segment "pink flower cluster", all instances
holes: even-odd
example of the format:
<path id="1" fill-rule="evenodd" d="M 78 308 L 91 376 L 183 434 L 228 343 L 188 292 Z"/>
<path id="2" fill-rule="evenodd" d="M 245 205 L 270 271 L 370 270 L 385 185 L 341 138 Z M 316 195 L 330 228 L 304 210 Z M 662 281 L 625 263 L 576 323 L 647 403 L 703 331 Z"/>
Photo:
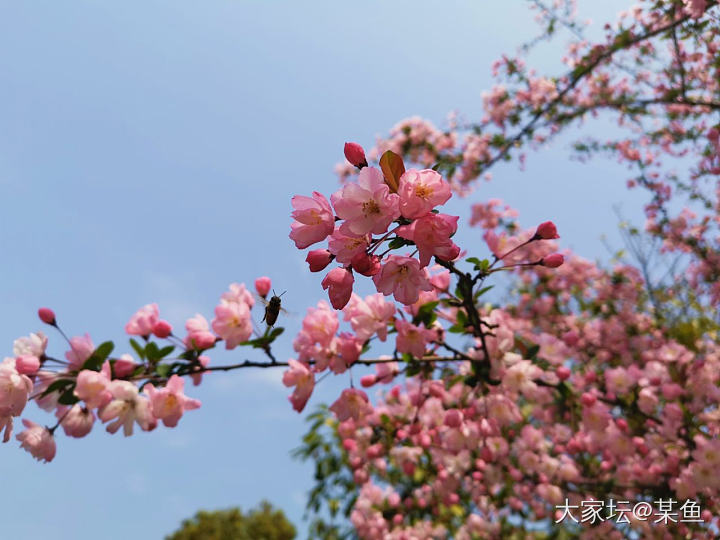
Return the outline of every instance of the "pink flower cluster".
<path id="1" fill-rule="evenodd" d="M 50 429 L 26 419 L 22 420 L 26 430 L 17 436 L 23 447 L 39 460 L 50 461 L 56 456 L 55 431 L 61 426 L 67 436 L 81 438 L 90 433 L 96 419 L 106 424 L 106 430 L 112 434 L 122 428 L 125 436 L 132 435 L 135 424 L 145 431 L 152 431 L 160 421 L 167 427 L 175 427 L 185 411 L 200 408 L 200 401 L 185 396 L 183 375 L 190 376 L 196 385 L 201 382 L 203 372 L 208 371 L 209 358 L 201 353 L 223 340 L 228 350 L 244 344 L 252 337 L 253 329 L 250 311 L 256 301 L 243 284 L 234 283 L 222 295 L 211 324 L 199 313 L 185 322 L 187 334 L 182 340 L 174 335 L 170 323 L 160 318 L 158 304 L 148 304 L 132 315 L 124 329 L 128 335 L 141 337 L 147 348 L 132 340 L 139 360 L 126 353 L 113 358 L 107 357 L 113 347 L 109 342 L 97 347 L 88 334 L 69 338 L 65 360 L 54 359 L 46 354 L 48 339 L 41 331 L 19 338 L 14 343 L 14 357 L 5 359 L 0 365 L 0 432 L 5 443 L 11 438 L 14 417 L 20 416 L 30 398 L 42 408 L 54 412 L 58 422 Z M 55 315 L 48 307 L 38 310 L 40 320 L 59 329 Z M 263 277 L 256 279 L 256 289 L 260 297 L 266 296 L 271 288 L 270 278 Z M 185 350 L 172 364 L 160 362 L 177 347 Z M 162 354 L 156 343 L 151 341 L 152 336 L 169 341 Z M 171 371 L 179 365 L 178 374 Z"/>
<path id="2" fill-rule="evenodd" d="M 299 250 L 328 239 L 327 249 L 316 249 L 308 253 L 307 261 L 312 272 L 324 270 L 334 258 L 341 266 L 329 271 L 322 283 L 335 309 L 342 309 L 350 301 L 354 284 L 354 272 L 371 277 L 378 291 L 408 305 L 416 302 L 421 292 L 431 290 L 426 268 L 434 256 L 447 262 L 458 258 L 461 249 L 451 240 L 457 229 L 458 217 L 437 213 L 436 208 L 447 202 L 451 196 L 451 187 L 435 170 L 406 170 L 396 179 L 388 180 L 378 168 L 367 166 L 362 148 L 353 142 L 346 146 L 346 155 L 361 169 L 356 181 L 349 182 L 331 196 L 329 203 L 319 192 L 314 192 L 312 197 L 294 196 L 292 202 L 294 210 L 290 236 Z M 417 247 L 414 253 L 403 255 L 388 255 L 393 246 L 378 254 L 384 243 L 398 240 L 404 245 Z"/>

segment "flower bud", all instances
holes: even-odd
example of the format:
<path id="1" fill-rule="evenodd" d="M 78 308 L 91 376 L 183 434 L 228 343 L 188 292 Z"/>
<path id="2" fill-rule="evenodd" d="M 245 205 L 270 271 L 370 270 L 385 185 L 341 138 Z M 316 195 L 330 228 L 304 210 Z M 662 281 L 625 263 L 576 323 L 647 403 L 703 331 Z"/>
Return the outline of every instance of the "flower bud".
<path id="1" fill-rule="evenodd" d="M 309 268 L 311 272 L 319 272 L 326 268 L 335 257 L 327 249 L 317 249 L 309 252 L 305 261 L 309 264 Z"/>
<path id="2" fill-rule="evenodd" d="M 24 355 L 16 358 L 16 368 L 19 373 L 25 375 L 32 375 L 36 374 L 40 366 L 40 361 L 37 356 L 29 355 Z"/>
<path id="3" fill-rule="evenodd" d="M 271 289 L 271 281 L 269 277 L 263 276 L 256 279 L 254 284 L 258 295 L 264 298 L 267 296 Z"/>
<path id="4" fill-rule="evenodd" d="M 361 145 L 351 142 L 346 142 L 344 148 L 344 153 L 346 158 L 351 164 L 360 169 L 368 166 L 364 151 Z"/>
<path id="5" fill-rule="evenodd" d="M 597 399 L 595 395 L 587 392 L 582 394 L 581 399 L 582 404 L 589 407 L 593 406 L 596 402 Z"/>
<path id="6" fill-rule="evenodd" d="M 553 253 L 544 257 L 540 262 L 540 265 L 550 268 L 556 268 L 560 266 L 564 263 L 564 258 L 562 254 L 557 253 Z"/>
<path id="7" fill-rule="evenodd" d="M 540 223 L 533 238 L 536 239 L 555 239 L 559 238 L 555 224 L 550 221 Z"/>
<path id="8" fill-rule="evenodd" d="M 565 381 L 569 378 L 571 373 L 569 368 L 565 366 L 559 366 L 556 370 L 555 372 L 557 376 L 561 381 Z"/>
<path id="9" fill-rule="evenodd" d="M 377 378 L 375 374 L 367 374 L 369 375 L 362 376 L 360 380 L 360 382 L 361 386 L 366 387 L 370 387 L 377 383 Z"/>
<path id="10" fill-rule="evenodd" d="M 164 320 L 160 320 L 154 325 L 152 330 L 154 335 L 159 338 L 167 338 L 172 332 L 172 326 L 168 322 Z"/>
<path id="11" fill-rule="evenodd" d="M 352 294 L 354 279 L 352 272 L 344 268 L 337 267 L 330 271 L 323 280 L 321 284 L 324 290 L 329 289 L 329 297 L 333 308 L 340 310 L 345 307 L 349 301 Z"/>
<path id="12" fill-rule="evenodd" d="M 354 256 L 351 260 L 351 265 L 353 269 L 362 275 L 370 277 L 376 275 L 381 269 L 380 258 L 375 255 L 368 255 L 363 251 Z"/>
<path id="13" fill-rule="evenodd" d="M 45 323 L 53 326 L 56 324 L 56 320 L 54 312 L 49 308 L 42 307 L 38 311 L 38 315 L 41 321 Z"/>

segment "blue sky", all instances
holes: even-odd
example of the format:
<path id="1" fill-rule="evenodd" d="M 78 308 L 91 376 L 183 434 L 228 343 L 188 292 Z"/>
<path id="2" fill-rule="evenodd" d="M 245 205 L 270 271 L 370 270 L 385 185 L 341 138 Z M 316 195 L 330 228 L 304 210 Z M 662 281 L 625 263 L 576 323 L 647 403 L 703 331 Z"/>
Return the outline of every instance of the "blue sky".
<path id="1" fill-rule="evenodd" d="M 331 168 L 342 156 L 343 141 L 353 140 L 368 146 L 400 119 L 419 114 L 440 124 L 452 108 L 473 119 L 481 113 L 481 93 L 490 83 L 490 63 L 536 30 L 523 2 L 365 2 L 195 1 L 59 2 L 5 2 L 0 20 L 0 167 L 2 274 L 0 285 L 0 341 L 10 356 L 13 339 L 41 328 L 35 313 L 39 306 L 53 307 L 68 334 L 90 333 L 96 343 L 115 338 L 119 352 L 129 352 L 122 329 L 129 316 L 146 302 L 159 302 L 162 314 L 178 327 L 197 311 L 209 316 L 227 284 L 269 274 L 288 308 L 301 315 L 287 320 L 288 331 L 276 349 L 280 359 L 292 356 L 291 339 L 307 306 L 324 297 L 319 276 L 307 273 L 303 256 L 288 239 L 291 195 L 319 190 L 328 195 L 338 187 Z M 312 472 L 289 457 L 306 426 L 290 408 L 278 370 L 216 374 L 187 393 L 204 401 L 201 409 L 188 413 L 177 427 L 129 437 L 110 436 L 99 426 L 84 440 L 59 437 L 57 458 L 49 465 L 38 464 L 13 441 L 0 447 L 2 537 L 17 539 L 89 539 L 160 538 L 200 508 L 249 507 L 265 497 L 282 508 L 299 526 Z M 567 137 L 529 158 L 525 172 L 510 164 L 494 170 L 494 180 L 449 208 L 466 219 L 469 203 L 499 196 L 521 211 L 521 221 L 528 226 L 552 218 L 558 224 L 563 244 L 590 258 L 607 258 L 600 236 L 619 246 L 612 205 L 623 201 L 626 215 L 637 215 L 641 198 L 624 190 L 625 171 L 613 163 L 598 161 L 585 165 L 568 161 Z M 532 56 L 541 70 L 554 75 L 560 67 L 558 46 L 550 46 Z M 334 399 L 347 380 L 341 376 L 323 381 L 309 405 Z M 626 3 L 617 0 L 599 5 L 585 0 L 580 9 L 589 16 L 602 21 Z M 485 249 L 477 231 L 463 231 L 459 237 L 472 254 L 482 256 Z M 211 355 L 216 364 L 257 357 L 236 351 Z M 26 417 L 49 424 L 51 418 L 30 405 Z M 61 356 L 65 344 L 51 333 L 50 351 Z"/>

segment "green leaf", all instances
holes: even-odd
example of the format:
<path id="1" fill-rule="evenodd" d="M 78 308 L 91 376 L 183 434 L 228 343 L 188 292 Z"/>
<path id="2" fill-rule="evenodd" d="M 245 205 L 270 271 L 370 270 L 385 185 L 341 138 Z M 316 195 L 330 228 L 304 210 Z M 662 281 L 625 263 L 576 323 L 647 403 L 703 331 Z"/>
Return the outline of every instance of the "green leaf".
<path id="1" fill-rule="evenodd" d="M 58 403 L 64 405 L 72 405 L 78 402 L 79 398 L 76 397 L 73 392 L 74 388 L 71 388 L 62 393 L 58 399 Z"/>
<path id="2" fill-rule="evenodd" d="M 388 248 L 391 249 L 398 249 L 406 245 L 408 245 L 406 239 L 398 237 L 396 237 L 388 243 Z"/>
<path id="3" fill-rule="evenodd" d="M 169 376 L 172 370 L 172 365 L 170 364 L 158 364 L 156 367 L 156 371 L 159 376 L 164 378 Z"/>
<path id="4" fill-rule="evenodd" d="M 143 360 L 146 358 L 145 354 L 145 350 L 135 339 L 131 338 L 129 339 L 130 343 L 132 347 L 135 351 L 139 358 Z"/>
<path id="5" fill-rule="evenodd" d="M 482 262 L 476 257 L 471 257 L 466 259 L 466 262 L 470 263 L 476 266 L 477 266 Z"/>
<path id="6" fill-rule="evenodd" d="M 149 342 L 146 346 L 145 350 L 147 358 L 150 362 L 154 362 L 159 360 L 163 357 L 160 356 L 160 350 L 157 345 L 157 344 L 153 342 Z"/>
<path id="7" fill-rule="evenodd" d="M 69 386 L 74 385 L 74 381 L 67 379 L 60 379 L 51 383 L 42 393 L 40 397 L 43 397 L 47 395 L 56 391 L 60 391 L 64 390 Z"/>
<path id="8" fill-rule="evenodd" d="M 174 351 L 175 347 L 171 345 L 164 347 L 158 351 L 159 358 L 164 358 L 169 355 Z"/>
<path id="9" fill-rule="evenodd" d="M 494 287 L 494 285 L 490 285 L 479 290 L 473 295 L 476 300 L 481 296 L 490 290 Z"/>
<path id="10" fill-rule="evenodd" d="M 103 363 L 109 356 L 112 352 L 114 348 L 113 342 L 108 341 L 99 345 L 88 359 L 84 363 L 81 369 L 87 369 L 96 371 L 100 370 Z"/>
<path id="11" fill-rule="evenodd" d="M 432 301 L 422 305 L 418 310 L 417 315 L 413 319 L 413 324 L 418 325 L 422 322 L 427 328 L 437 317 L 435 312 L 435 308 L 439 305 L 439 301 Z"/>

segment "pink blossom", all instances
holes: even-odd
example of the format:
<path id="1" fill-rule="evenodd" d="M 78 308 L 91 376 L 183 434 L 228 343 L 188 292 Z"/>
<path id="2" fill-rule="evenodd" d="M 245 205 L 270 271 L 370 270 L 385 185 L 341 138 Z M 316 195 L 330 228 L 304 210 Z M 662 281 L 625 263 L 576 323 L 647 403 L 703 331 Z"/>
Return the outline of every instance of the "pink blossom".
<path id="1" fill-rule="evenodd" d="M 15 340 L 13 346 L 13 354 L 16 356 L 22 356 L 26 355 L 33 356 L 40 358 L 45 355 L 48 339 L 42 332 L 35 332 L 26 337 L 22 337 Z"/>
<path id="2" fill-rule="evenodd" d="M 256 290 L 258 295 L 264 298 L 267 296 L 271 289 L 271 280 L 268 276 L 263 276 L 256 279 L 254 283 Z"/>
<path id="3" fill-rule="evenodd" d="M 158 305 L 154 303 L 143 306 L 130 318 L 124 329 L 128 335 L 147 336 L 152 334 L 153 328 L 159 319 L 159 312 Z"/>
<path id="4" fill-rule="evenodd" d="M 338 216 L 345 221 L 341 226 L 341 231 L 348 236 L 361 236 L 369 233 L 382 234 L 386 232 L 391 222 L 399 216 L 398 201 L 398 196 L 390 192 L 381 172 L 375 167 L 365 167 L 358 175 L 357 182 L 345 184 L 342 188 L 331 196 L 332 204 Z"/>
<path id="5" fill-rule="evenodd" d="M 364 254 L 369 245 L 369 239 L 367 235 L 360 235 L 362 236 L 352 235 L 348 236 L 342 232 L 341 228 L 337 228 L 330 237 L 328 244 L 329 252 L 334 255 L 338 262 L 344 264 L 350 264 L 353 259 L 356 255 Z"/>
<path id="6" fill-rule="evenodd" d="M 447 202 L 451 196 L 451 189 L 449 184 L 445 182 L 440 174 L 430 169 L 421 170 L 409 169 L 400 177 L 398 192 L 400 199 L 400 210 L 403 217 L 410 219 L 420 218 L 429 213 L 434 208 Z"/>
<path id="7" fill-rule="evenodd" d="M 187 320 L 185 326 L 188 333 L 185 339 L 185 343 L 186 347 L 198 350 L 202 350 L 210 348 L 214 346 L 217 337 L 210 331 L 207 320 L 200 314 L 196 314 L 195 316 Z"/>
<path id="8" fill-rule="evenodd" d="M 396 350 L 401 353 L 408 353 L 418 359 L 423 357 L 428 344 L 437 338 L 437 333 L 432 330 L 425 328 L 424 324 L 417 326 L 410 323 L 402 319 L 395 320 L 395 327 L 397 331 Z"/>
<path id="9" fill-rule="evenodd" d="M 322 286 L 324 290 L 329 289 L 328 293 L 332 306 L 336 309 L 343 309 L 348 302 L 351 296 L 354 282 L 354 278 L 351 271 L 347 269 L 338 267 L 330 271 L 322 281 Z"/>
<path id="10" fill-rule="evenodd" d="M 61 424 L 66 435 L 75 438 L 81 438 L 87 435 L 91 430 L 95 420 L 95 416 L 92 411 L 77 404 L 69 408 L 66 406 L 59 407 L 56 412 L 56 417 L 61 420 Z"/>
<path id="11" fill-rule="evenodd" d="M 334 412 L 339 421 L 343 422 L 351 418 L 357 420 L 370 413 L 373 409 L 369 404 L 367 394 L 361 390 L 352 388 L 343 390 L 340 397 L 328 408 Z"/>
<path id="12" fill-rule="evenodd" d="M 150 431 L 156 427 L 157 419 L 153 416 L 149 400 L 143 396 L 139 395 L 138 388 L 132 382 L 116 380 L 110 384 L 112 399 L 108 404 L 98 411 L 98 417 L 103 422 L 115 421 L 107 425 L 106 430 L 111 433 L 115 433 L 122 425 L 125 437 L 132 435 L 134 423 L 138 424 L 143 431 Z"/>
<path id="13" fill-rule="evenodd" d="M 346 142 L 344 146 L 344 154 L 347 160 L 353 165 L 358 168 L 367 167 L 367 162 L 364 150 L 362 146 L 356 143 L 352 142 Z"/>
<path id="14" fill-rule="evenodd" d="M 348 304 L 344 309 L 344 320 L 349 321 L 357 337 L 362 341 L 368 340 L 373 334 L 377 333 L 378 337 L 381 341 L 385 341 L 387 337 L 388 327 L 388 323 L 393 319 L 396 309 L 393 303 L 385 301 L 384 296 L 380 293 L 368 296 L 363 300 L 358 295 L 353 294 Z"/>
<path id="15" fill-rule="evenodd" d="M 172 427 L 176 426 L 184 411 L 200 408 L 201 402 L 198 400 L 190 398 L 184 395 L 184 380 L 177 375 L 172 375 L 168 381 L 165 387 L 157 389 L 151 384 L 146 385 L 145 389 L 150 398 L 151 410 L 154 417 L 162 421 L 166 427 Z"/>
<path id="16" fill-rule="evenodd" d="M 230 350 L 236 347 L 241 343 L 248 340 L 251 335 L 253 330 L 249 307 L 244 303 L 234 303 L 236 302 L 227 303 L 223 302 L 215 307 L 215 317 L 212 322 L 212 328 L 215 333 L 225 341 L 226 349 Z"/>
<path id="17" fill-rule="evenodd" d="M 328 266 L 334 257 L 327 249 L 323 249 L 309 251 L 306 260 L 308 264 L 311 272 L 317 272 L 321 271 Z"/>
<path id="18" fill-rule="evenodd" d="M 39 425 L 27 419 L 23 419 L 22 421 L 26 429 L 15 437 L 21 442 L 21 447 L 27 451 L 35 458 L 40 461 L 49 462 L 53 459 L 56 453 L 56 445 L 53 435 L 48 428 Z"/>
<path id="19" fill-rule="evenodd" d="M 104 406 L 111 398 L 111 394 L 108 388 L 110 383 L 110 366 L 107 360 L 100 372 L 86 369 L 79 372 L 77 378 L 76 386 L 74 391 L 74 395 L 85 402 L 88 408 L 96 408 Z"/>
<path id="20" fill-rule="evenodd" d="M 13 358 L 5 358 L 0 364 L 0 417 L 19 416 L 27 403 L 30 392 L 33 390 L 33 384 L 30 378 L 23 374 L 19 373 L 16 367 L 16 360 Z"/>
<path id="21" fill-rule="evenodd" d="M 38 370 L 40 366 L 40 361 L 38 357 L 29 355 L 25 355 L 17 357 L 16 362 L 16 368 L 18 372 L 24 375 L 34 375 Z"/>
<path id="22" fill-rule="evenodd" d="M 302 412 L 314 389 L 314 374 L 306 364 L 291 359 L 289 362 L 289 369 L 284 372 L 282 380 L 283 384 L 288 387 L 294 386 L 295 388 L 292 395 L 288 397 L 295 411 Z"/>
<path id="23" fill-rule="evenodd" d="M 393 294 L 396 300 L 406 305 L 412 304 L 418 300 L 420 291 L 432 291 L 432 286 L 428 280 L 426 273 L 420 266 L 419 261 L 411 257 L 390 255 L 379 273 L 372 277 L 378 291 L 386 296 Z"/>
<path id="24" fill-rule="evenodd" d="M 56 318 L 53 310 L 49 308 L 43 307 L 38 310 L 38 316 L 42 322 L 54 326 L 56 323 Z"/>
<path id="25" fill-rule="evenodd" d="M 88 333 L 83 336 L 77 336 L 70 339 L 71 350 L 65 353 L 65 357 L 69 363 L 69 369 L 74 370 L 79 370 L 94 351 L 95 347 Z"/>
<path id="26" fill-rule="evenodd" d="M 460 252 L 460 248 L 452 242 L 451 237 L 457 230 L 458 216 L 451 216 L 444 214 L 430 213 L 416 220 L 410 225 L 401 227 L 396 234 L 402 237 L 411 240 L 418 246 L 420 266 L 428 266 L 433 255 L 445 261 L 451 261 L 457 258 Z"/>
<path id="27" fill-rule="evenodd" d="M 246 288 L 244 284 L 233 283 L 229 285 L 229 290 L 225 292 L 221 295 L 221 303 L 244 303 L 250 308 L 254 307 L 255 301 L 252 293 Z"/>
<path id="28" fill-rule="evenodd" d="M 336 312 L 324 301 L 319 301 L 316 308 L 308 308 L 307 312 L 302 324 L 302 333 L 306 335 L 309 343 L 318 343 L 325 346 L 329 345 L 338 329 L 339 323 Z"/>
<path id="29" fill-rule="evenodd" d="M 294 209 L 291 216 L 296 220 L 292 223 L 290 236 L 298 249 L 303 249 L 315 243 L 323 240 L 333 232 L 335 225 L 335 217 L 328 201 L 321 193 L 313 192 L 312 198 L 305 196 L 296 195 L 292 199 L 292 205 Z"/>

